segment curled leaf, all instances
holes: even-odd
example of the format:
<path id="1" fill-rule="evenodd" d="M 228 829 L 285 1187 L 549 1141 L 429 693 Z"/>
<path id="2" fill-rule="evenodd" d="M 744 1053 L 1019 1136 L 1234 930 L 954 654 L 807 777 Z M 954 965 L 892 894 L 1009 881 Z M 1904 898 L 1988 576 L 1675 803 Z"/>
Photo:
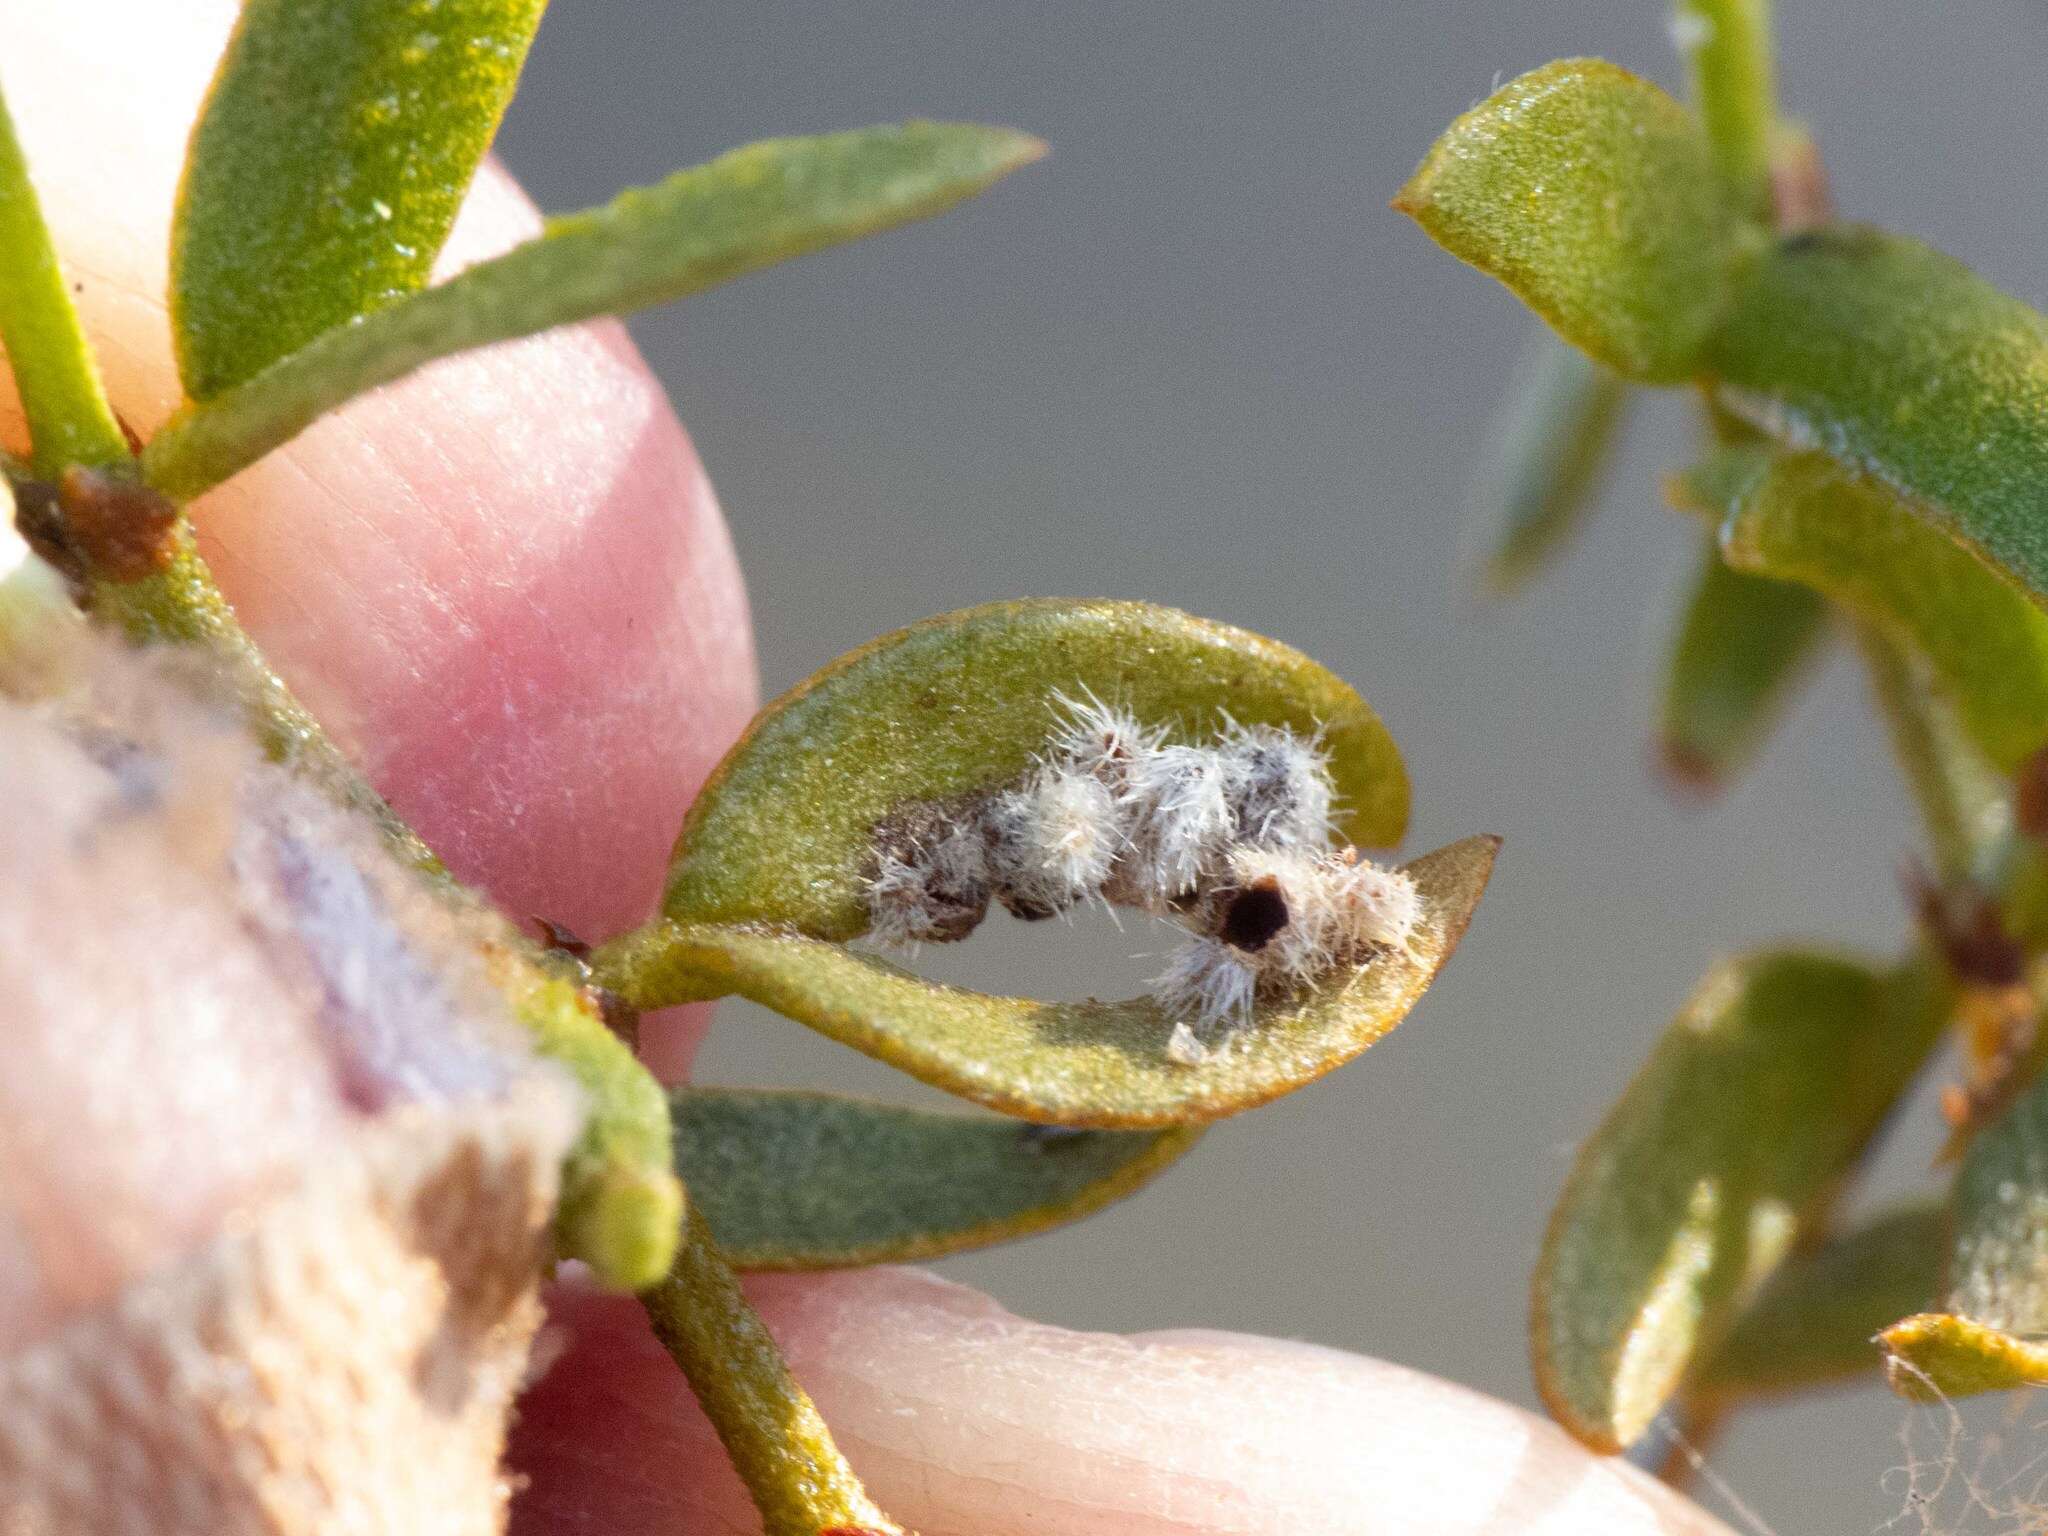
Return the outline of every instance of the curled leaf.
<path id="1" fill-rule="evenodd" d="M 941 212 L 1044 153 L 1042 142 L 1015 131 L 969 124 L 914 122 L 830 135 L 765 141 L 683 171 L 652 187 L 627 191 L 602 207 L 551 220 L 541 236 L 342 327 L 291 337 L 294 350 L 264 348 L 260 376 L 241 363 L 226 381 L 239 388 L 191 392 L 200 402 L 177 415 L 149 446 L 144 466 L 152 485 L 188 500 L 286 442 L 327 410 L 443 356 L 590 318 L 665 303 L 784 260 Z"/>
<path id="2" fill-rule="evenodd" d="M 765 708 L 700 793 L 678 838 L 661 911 L 669 920 L 695 924 L 776 924 L 817 939 L 851 940 L 869 927 L 864 887 L 879 824 L 907 806 L 980 793 L 1022 777 L 1049 740 L 1065 698 L 1093 696 L 1125 706 L 1141 721 L 1212 733 L 1228 714 L 1244 724 L 1269 724 L 1320 737 L 1340 799 L 1340 830 L 1354 842 L 1376 846 L 1397 842 L 1406 824 L 1410 788 L 1397 749 L 1380 720 L 1352 688 L 1304 655 L 1259 636 L 1145 603 L 1046 599 L 994 604 L 945 615 L 883 637 L 835 663 Z"/>
<path id="3" fill-rule="evenodd" d="M 1925 1306 L 1939 1290 L 1948 1245 L 1948 1215 L 1944 1204 L 1929 1202 L 1890 1211 L 1828 1241 L 1816 1251 L 1790 1259 L 1743 1310 L 1730 1335 L 1688 1387 L 1689 1394 L 1711 1400 L 1808 1389 L 1874 1373 L 1884 1361 L 1875 1336 L 1901 1314 Z"/>
<path id="4" fill-rule="evenodd" d="M 1453 123 L 1394 201 L 1448 251 L 1501 281 L 1568 340 L 1626 377 L 1672 381 L 1694 372 L 1703 342 L 1730 296 L 1740 249 L 1733 203 L 1698 119 L 1655 86 L 1601 60 L 1573 59 L 1551 64 L 1514 80 Z"/>
<path id="5" fill-rule="evenodd" d="M 1908 1396 L 1956 1395 L 2048 1383 L 2048 1224 L 2048 1078 L 2038 1078 L 2010 1109 L 1971 1140 L 1953 1190 L 1953 1244 L 1949 1257 L 1949 1292 L 1944 1311 L 1910 1316 L 1885 1331 L 1882 1341 L 1892 1360 L 1888 1371 L 1893 1387 Z"/>
<path id="6" fill-rule="evenodd" d="M 1931 967 L 1911 966 L 1883 975 L 1847 959 L 1783 950 L 1730 961 L 1708 976 L 1577 1160 L 1552 1216 L 1536 1273 L 1532 1322 L 1537 1383 L 1551 1410 L 1571 1432 L 1596 1449 L 1619 1450 L 1639 1439 L 1694 1366 L 1720 1345 L 1745 1298 L 1775 1270 L 1941 1036 L 1946 996 Z"/>
<path id="7" fill-rule="evenodd" d="M 684 1192 L 672 1168 L 669 1110 L 664 1092 L 623 1041 L 606 1026 L 587 990 L 533 960 L 517 942 L 487 950 L 493 979 L 533 1039 L 536 1051 L 566 1067 L 584 1093 L 586 1109 L 583 1131 L 565 1161 L 555 1233 L 564 1256 L 585 1261 L 608 1284 L 635 1291 L 656 1283 L 668 1270 L 684 1226 Z"/>
<path id="8" fill-rule="evenodd" d="M 892 1106 L 830 1094 L 696 1087 L 673 1092 L 676 1166 L 691 1190 L 693 1217 L 705 1221 L 728 1260 L 740 1269 L 816 1269 L 920 1260 L 1018 1238 L 1089 1215 L 1139 1188 L 1190 1148 L 1201 1133 L 1187 1128 L 1157 1132 L 1065 1131 L 997 1119 Z"/>
<path id="9" fill-rule="evenodd" d="M 1541 329 L 1530 337 L 1494 423 L 1487 459 L 1478 478 L 1473 510 L 1486 524 L 1494 545 L 1485 570 L 1490 585 L 1501 594 L 1519 589 L 1567 545 L 1592 507 L 1600 475 L 1615 443 L 1627 386 L 1612 372 Z"/>
<path id="10" fill-rule="evenodd" d="M 1710 540 L 1667 659 L 1658 728 L 1659 756 L 1674 782 L 1708 793 L 1722 788 L 1759 750 L 1797 685 L 1818 655 L 1826 630 L 1826 612 L 1820 597 L 1805 587 L 1730 570 Z"/>
<path id="11" fill-rule="evenodd" d="M 306 342 L 424 285 L 478 163 L 496 135 L 546 0 L 246 0 L 190 143 L 172 234 L 170 303 L 180 376 L 191 399 L 205 399 L 241 382 Z"/>
<path id="12" fill-rule="evenodd" d="M 930 982 L 877 958 L 784 930 L 695 922 L 658 922 L 599 951 L 592 962 L 606 982 L 637 1004 L 652 1005 L 731 994 L 747 997 L 949 1092 L 1026 1119 L 1080 1126 L 1137 1129 L 1201 1123 L 1257 1106 L 1341 1066 L 1391 1030 L 1419 999 L 1461 939 L 1491 871 L 1499 840 L 1478 836 L 1404 865 L 1422 896 L 1423 916 L 1407 948 L 1388 950 L 1361 967 L 1343 966 L 1293 1000 L 1263 1004 L 1227 1044 L 1190 1063 L 1169 1052 L 1177 1021 L 1154 1001 L 1058 1003 L 993 996 Z"/>
<path id="13" fill-rule="evenodd" d="M 1889 488 L 1851 474 L 1822 454 L 1808 453 L 1783 457 L 1757 482 L 1722 528 L 1722 547 L 1730 563 L 1744 571 L 1811 586 L 1926 660 L 1972 742 L 1996 768 L 2009 774 L 2048 741 L 2048 614 L 1910 508 Z"/>
<path id="14" fill-rule="evenodd" d="M 2039 603 L 2048 602 L 2048 319 L 1935 250 L 1873 229 L 1836 225 L 1785 238 L 1751 268 L 1701 360 L 1722 403 L 1794 448 L 1817 448 L 1901 492 L 1909 508 L 1983 555 Z"/>

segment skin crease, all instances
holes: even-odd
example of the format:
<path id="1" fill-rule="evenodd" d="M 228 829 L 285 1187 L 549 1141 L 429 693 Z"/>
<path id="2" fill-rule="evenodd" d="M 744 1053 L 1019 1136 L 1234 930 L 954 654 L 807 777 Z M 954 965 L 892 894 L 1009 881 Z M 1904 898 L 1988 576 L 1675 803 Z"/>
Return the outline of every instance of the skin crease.
<path id="1" fill-rule="evenodd" d="M 754 671 L 744 598 L 724 526 L 690 445 L 618 328 L 600 325 L 456 360 L 359 404 L 201 502 L 194 515 L 223 584 L 275 662 L 449 862 L 509 906 L 602 934 L 646 911 L 683 806 L 754 704 Z M 1025 1323 L 971 1292 L 910 1271 L 757 1281 L 754 1294 L 885 1508 L 930 1536 L 1378 1533 L 1611 1536 L 1722 1532 L 1722 1527 L 1625 1466 L 1590 1457 L 1541 1419 L 1407 1369 L 1294 1344 L 1207 1333 L 1112 1339 Z M 176 402 L 162 292 L 165 234 L 183 138 L 232 12 L 216 0 L 0 0 L 1 73 L 121 412 L 145 435 Z M 527 1396 L 513 1459 L 530 1481 L 513 1506 L 519 1536 L 749 1531 L 758 1528 L 686 1390 L 630 1303 L 560 1288 L 554 1312 L 564 1355 Z M 452 259 L 473 258 L 533 229 L 534 213 L 507 179 L 488 171 L 458 227 Z M 20 446 L 20 413 L 0 399 L 0 438 Z"/>

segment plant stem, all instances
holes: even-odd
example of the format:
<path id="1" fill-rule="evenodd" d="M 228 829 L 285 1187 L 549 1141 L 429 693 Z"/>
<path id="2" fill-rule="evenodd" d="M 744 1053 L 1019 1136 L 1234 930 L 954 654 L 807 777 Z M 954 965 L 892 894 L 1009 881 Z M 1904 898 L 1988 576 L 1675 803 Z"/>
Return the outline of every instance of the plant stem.
<path id="1" fill-rule="evenodd" d="M 1771 0 L 1676 0 L 1674 31 L 1691 68 L 1693 97 L 1703 117 L 1721 173 L 1745 211 L 1767 222 L 1772 217 L 1771 162 L 1776 135 L 1775 72 L 1771 33 Z"/>
<path id="2" fill-rule="evenodd" d="M 0 99 L 0 344 L 4 344 L 28 422 L 37 474 L 53 479 L 68 465 L 104 466 L 129 458 L 126 439 L 108 404 L 88 343 L 69 292 L 4 99 Z"/>
<path id="3" fill-rule="evenodd" d="M 730 993 L 730 986 L 715 976 L 692 968 L 690 960 L 689 928 L 658 915 L 646 923 L 599 946 L 588 959 L 596 983 L 619 996 L 630 1008 L 643 1013 L 690 1002 L 712 1000 Z"/>
<path id="4" fill-rule="evenodd" d="M 1999 780 L 1965 739 L 1952 713 L 1936 695 L 1932 681 L 1913 657 L 1867 626 L 1854 626 L 1874 694 L 1911 793 L 1922 814 L 1936 868 L 1945 884 L 1983 875 L 2008 831 L 2010 810 Z"/>
<path id="5" fill-rule="evenodd" d="M 641 1297 L 658 1337 L 682 1368 L 760 1512 L 765 1536 L 822 1536 L 826 1533 L 855 1532 L 900 1536 L 901 1529 L 877 1509 L 840 1453 L 815 1406 L 794 1379 L 767 1327 L 745 1298 L 736 1277 L 700 1221 L 692 1219 L 670 1277 Z"/>
<path id="6" fill-rule="evenodd" d="M 376 827 L 397 856 L 421 870 L 437 874 L 442 870 L 436 857 L 365 780 L 271 668 L 239 624 L 195 546 L 189 527 L 181 520 L 173 534 L 170 557 L 163 569 L 132 582 L 94 581 L 88 606 L 142 644 L 166 643 L 203 649 L 214 659 L 227 686 L 239 697 L 270 757 Z"/>

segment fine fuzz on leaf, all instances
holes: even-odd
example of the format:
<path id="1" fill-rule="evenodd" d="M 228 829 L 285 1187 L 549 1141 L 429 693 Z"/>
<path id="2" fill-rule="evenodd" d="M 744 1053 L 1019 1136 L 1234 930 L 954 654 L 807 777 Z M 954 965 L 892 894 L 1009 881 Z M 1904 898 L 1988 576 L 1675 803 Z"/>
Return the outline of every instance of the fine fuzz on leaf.
<path id="1" fill-rule="evenodd" d="M 1628 377 L 1670 382 L 1694 372 L 1705 336 L 1730 297 L 1738 247 L 1731 201 L 1698 120 L 1660 89 L 1601 60 L 1577 59 L 1557 62 L 1518 78 L 1453 123 L 1394 201 L 1447 250 L 1503 282 L 1570 342 Z"/>
<path id="2" fill-rule="evenodd" d="M 1779 1266 L 1814 1210 L 1853 1162 L 1939 1037 L 1946 1014 L 1938 984 L 1917 968 L 1882 976 L 1856 963 L 1808 953 L 1778 951 L 1727 963 L 1707 978 L 1580 1156 L 1554 1211 L 1536 1274 L 1533 1325 L 1536 1375 L 1544 1399 L 1569 1430 L 1596 1449 L 1620 1450 L 1641 1437 L 1692 1368 L 1726 1335 L 1740 1298 Z"/>
<path id="3" fill-rule="evenodd" d="M 1125 1132 L 1052 1129 L 1005 1120 L 898 1107 L 827 1094 L 699 1087 L 675 1091 L 676 1167 L 690 1188 L 693 1218 L 705 1221 L 728 1259 L 739 1269 L 815 1269 L 922 1260 L 1005 1241 L 1079 1219 L 1139 1189 L 1194 1144 L 1199 1131 Z"/>
<path id="4" fill-rule="evenodd" d="M 152 442 L 145 467 L 153 485 L 185 499 L 237 472 L 343 402 L 441 357 L 579 321 L 668 302 L 784 260 L 941 212 L 1043 154 L 1040 141 L 1014 131 L 970 125 L 915 122 L 818 137 L 771 140 L 740 149 L 652 187 L 627 191 L 602 208 L 554 219 L 540 237 L 342 328 L 292 338 L 296 352 L 264 356 L 268 369 L 216 398 L 192 390 L 203 403 L 181 414 Z"/>
<path id="5" fill-rule="evenodd" d="M 514 88 L 546 0 L 246 0 L 191 143 L 172 234 L 172 318 L 181 378 L 190 399 L 205 400 L 249 378 L 294 349 L 423 285 Z"/>

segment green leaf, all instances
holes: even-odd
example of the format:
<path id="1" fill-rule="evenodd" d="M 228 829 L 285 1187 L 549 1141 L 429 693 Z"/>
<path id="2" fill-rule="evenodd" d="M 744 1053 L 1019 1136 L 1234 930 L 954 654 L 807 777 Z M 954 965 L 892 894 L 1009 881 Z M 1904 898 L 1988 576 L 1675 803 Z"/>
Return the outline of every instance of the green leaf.
<path id="1" fill-rule="evenodd" d="M 1954 1220 L 1946 1311 L 1908 1317 L 1884 1333 L 1893 1387 L 1908 1396 L 1957 1395 L 2048 1383 L 2048 1226 L 2048 1077 L 2040 1078 L 2001 1117 L 1972 1138 L 1958 1174 L 1952 1200 Z"/>
<path id="2" fill-rule="evenodd" d="M 1756 755 L 1800 680 L 1810 671 L 1826 632 L 1826 610 L 1819 596 L 1805 587 L 1731 571 L 1710 539 L 1666 663 L 1658 730 L 1659 757 L 1674 782 L 1706 793 L 1721 789 Z"/>
<path id="3" fill-rule="evenodd" d="M 668 302 L 782 261 L 941 212 L 1044 154 L 1042 142 L 1014 131 L 973 125 L 914 122 L 813 138 L 772 140 L 749 146 L 647 188 L 628 191 L 601 208 L 551 220 L 542 236 L 341 328 L 324 331 L 244 384 L 179 414 L 150 445 L 145 472 L 166 493 L 187 498 L 239 471 L 342 403 L 440 357 L 590 318 Z"/>
<path id="4" fill-rule="evenodd" d="M 1485 570 L 1490 587 L 1504 595 L 1520 588 L 1564 549 L 1592 508 L 1599 479 L 1615 444 L 1627 387 L 1611 372 L 1544 331 L 1537 331 L 1525 347 L 1498 414 L 1474 496 L 1474 511 L 1495 543 Z"/>
<path id="5" fill-rule="evenodd" d="M 2048 616 L 1973 556 L 1919 517 L 1884 486 L 1859 479 L 1818 453 L 1789 456 L 1777 463 L 1723 527 L 1722 545 L 1729 562 L 1744 571 L 1809 585 L 1924 658 L 1949 697 L 1969 738 L 1994 766 L 2007 774 L 2048 741 Z"/>
<path id="6" fill-rule="evenodd" d="M 1894 1320 L 1927 1304 L 1940 1288 L 1948 1242 L 1948 1215 L 1944 1204 L 1931 1201 L 1888 1212 L 1785 1264 L 1744 1310 L 1729 1336 L 1687 1391 L 1709 1401 L 1825 1386 L 1877 1371 L 1884 1361 L 1875 1336 Z"/>
<path id="7" fill-rule="evenodd" d="M 1579 1157 L 1551 1219 L 1535 1278 L 1534 1353 L 1538 1386 L 1552 1411 L 1575 1436 L 1598 1449 L 1618 1450 L 1640 1438 L 1694 1365 L 1720 1345 L 1743 1299 L 1779 1265 L 1942 1035 L 1945 997 L 1931 967 L 1906 967 L 1887 975 L 1829 956 L 1785 950 L 1727 962 L 1709 975 Z"/>
<path id="8" fill-rule="evenodd" d="M 0 99 L 0 337 L 28 425 L 37 473 L 52 480 L 71 464 L 102 466 L 128 458 L 127 442 L 107 402 L 96 365 L 63 274 L 9 111 Z"/>
<path id="9" fill-rule="evenodd" d="M 545 3 L 539 0 L 246 0 L 190 144 L 172 232 L 170 305 L 180 374 L 189 398 L 203 401 L 243 381 L 304 344 L 423 285 L 509 100 Z"/>
<path id="10" fill-rule="evenodd" d="M 1717 166 L 1737 203 L 1760 221 L 1771 217 L 1771 160 L 1777 132 L 1770 0 L 1677 0 L 1673 29 L 1691 70 L 1694 99 L 1702 116 Z"/>
<path id="11" fill-rule="evenodd" d="M 924 1260 L 1029 1235 L 1088 1215 L 1139 1189 L 1192 1146 L 1200 1131 L 1179 1128 L 1160 1132 L 1056 1131 L 1006 1120 L 897 1107 L 830 1094 L 695 1087 L 672 1092 L 676 1167 L 691 1191 L 693 1217 L 705 1221 L 728 1259 L 739 1269 L 817 1269 Z"/>
<path id="12" fill-rule="evenodd" d="M 1504 283 L 1572 343 L 1626 376 L 1654 381 L 1682 379 L 1695 371 L 1702 343 L 1730 297 L 1740 246 L 1732 204 L 1698 119 L 1656 87 L 1602 60 L 1576 59 L 1551 64 L 1515 80 L 1454 122 L 1394 201 L 1447 250 Z"/>
<path id="13" fill-rule="evenodd" d="M 930 982 L 874 957 L 788 932 L 702 923 L 657 923 L 600 950 L 591 961 L 601 979 L 639 1007 L 737 993 L 954 1094 L 1025 1119 L 1080 1126 L 1139 1129 L 1204 1122 L 1254 1107 L 1337 1068 L 1390 1031 L 1419 999 L 1461 939 L 1491 871 L 1499 840 L 1481 836 L 1464 840 L 1405 865 L 1424 898 L 1424 916 L 1408 951 L 1391 950 L 1361 967 L 1344 967 L 1293 1001 L 1262 1005 L 1232 1043 L 1187 1066 L 1167 1052 L 1176 1020 L 1152 1001 L 1055 1003 L 989 995 Z"/>
<path id="14" fill-rule="evenodd" d="M 2048 599 L 2048 320 L 1984 282 L 1959 263 L 1912 241 L 1859 227 L 1836 226 L 1784 239 L 1752 271 L 1702 359 L 1722 403 L 1795 448 L 1817 447 L 1901 491 L 1914 509 L 2006 571 L 2038 603 Z"/>
<path id="15" fill-rule="evenodd" d="M 878 822 L 906 805 L 982 792 L 1022 777 L 1045 746 L 1060 712 L 1059 696 L 1093 695 L 1126 706 L 1144 723 L 1174 722 L 1195 734 L 1219 730 L 1225 709 L 1239 721 L 1321 733 L 1342 808 L 1342 833 L 1356 843 L 1375 846 L 1397 842 L 1406 826 L 1410 787 L 1396 747 L 1380 720 L 1352 688 L 1300 653 L 1265 638 L 1171 610 L 1133 602 L 1044 599 L 992 604 L 942 616 L 880 638 L 826 668 L 765 708 L 699 794 L 678 838 L 662 909 L 675 922 L 785 925 L 809 937 L 846 941 L 867 931 L 865 877 Z"/>

